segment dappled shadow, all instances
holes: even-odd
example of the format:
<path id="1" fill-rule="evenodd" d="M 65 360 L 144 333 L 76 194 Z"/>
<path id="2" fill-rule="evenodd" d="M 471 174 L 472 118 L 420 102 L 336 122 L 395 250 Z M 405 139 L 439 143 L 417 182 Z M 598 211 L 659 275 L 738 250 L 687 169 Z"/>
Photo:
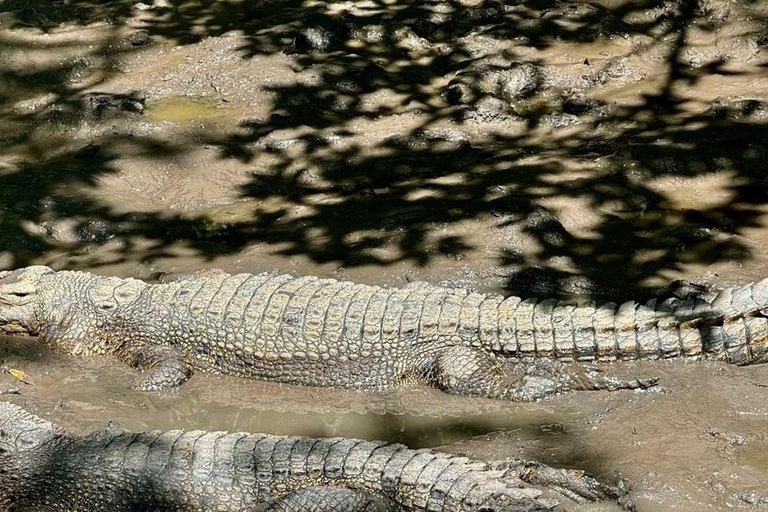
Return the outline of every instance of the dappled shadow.
<path id="1" fill-rule="evenodd" d="M 584 3 L 565 4 L 554 9 L 530 1 L 522 4 L 485 3 L 474 11 L 453 3 L 439 22 L 433 22 L 435 3 L 401 4 L 395 15 L 376 14 L 344 17 L 346 32 L 312 19 L 303 29 L 298 62 L 322 76 L 310 85 L 275 88 L 274 113 L 265 120 L 244 122 L 241 133 L 220 142 L 223 157 L 250 161 L 265 149 L 273 153 L 269 168 L 257 173 L 242 194 L 258 200 L 279 198 L 283 209 L 256 212 L 259 239 L 279 246 L 283 255 L 309 255 L 318 262 L 335 261 L 344 265 L 389 264 L 407 259 L 426 266 L 437 256 L 483 249 L 454 234 L 434 235 L 440 226 L 496 216 L 499 227 L 518 225 L 539 247 L 530 255 L 510 249 L 499 255 L 500 263 L 524 268 L 510 276 L 507 289 L 522 296 L 576 293 L 631 298 L 654 292 L 648 281 L 685 264 L 749 259 L 749 250 L 734 234 L 758 224 L 765 195 L 763 143 L 767 127 L 750 117 L 761 103 L 723 105 L 691 112 L 678 88 L 693 86 L 702 76 L 731 74 L 718 59 L 696 68 L 682 58 L 690 29 L 716 30 L 717 15 L 696 2 L 628 4 L 627 8 L 607 9 Z M 557 41 L 585 42 L 621 34 L 623 38 L 641 34 L 654 37 L 641 52 L 658 51 L 665 61 L 663 82 L 638 105 L 610 107 L 577 94 L 626 71 L 611 68 L 582 76 L 564 86 L 552 86 L 551 71 L 533 62 L 519 62 L 510 49 L 481 58 L 463 37 L 469 35 L 505 39 L 515 34 L 525 45 L 540 48 Z M 734 173 L 728 203 L 691 210 L 675 208 L 664 192 L 649 186 L 651 179 L 696 177 L 723 171 Z M 419 124 L 372 147 L 343 142 L 360 118 L 378 119 L 419 110 Z M 579 199 L 600 215 L 600 222 L 585 235 L 572 234 L 542 202 L 556 198 Z M 500 131 L 481 141 L 471 140 L 460 128 L 482 115 L 522 121 L 527 129 L 512 136 Z M 275 130 L 302 130 L 286 149 L 267 143 Z M 378 91 L 394 91 L 396 100 L 371 108 L 362 98 Z M 583 125 L 568 136 L 557 136 L 543 127 L 576 121 Z M 505 105 L 482 111 L 484 100 L 504 99 Z M 293 206 L 306 206 L 311 213 L 289 217 Z M 634 13 L 648 21 L 625 22 Z M 371 25 L 382 30 L 371 43 Z M 340 50 L 355 40 L 354 53 Z M 435 128 L 448 119 L 454 128 Z M 360 32 L 365 30 L 369 40 L 360 43 Z M 398 251 L 379 251 L 394 244 Z"/>
<path id="2" fill-rule="evenodd" d="M 116 241 L 122 255 L 141 252 L 144 257 L 162 257 L 169 246 L 181 240 L 211 257 L 220 252 L 236 251 L 246 243 L 241 239 L 229 239 L 206 223 L 163 212 L 120 212 L 99 196 L 98 186 L 101 179 L 122 172 L 117 160 L 128 155 L 158 159 L 174 157 L 189 150 L 188 143 L 177 144 L 149 135 L 139 135 L 121 126 L 141 118 L 146 98 L 135 90 L 124 93 L 99 92 L 100 87 L 120 73 L 120 62 L 149 42 L 144 33 L 125 29 L 122 25 L 132 8 L 129 3 L 41 2 L 8 1 L 2 4 L 0 11 L 12 11 L 15 26 L 40 28 L 46 31 L 73 23 L 92 23 L 97 33 L 90 39 L 59 32 L 52 41 L 41 43 L 28 32 L 5 32 L 0 38 L 7 56 L 0 67 L 0 122 L 4 127 L 0 142 L 0 242 L 4 268 L 37 263 L 42 256 L 50 259 L 59 253 L 86 254 L 95 247 L 110 241 Z M 27 51 L 43 62 L 33 66 L 26 65 Z M 139 249 L 135 248 L 138 241 L 146 242 Z"/>
<path id="3" fill-rule="evenodd" d="M 5 106 L 0 116 L 19 129 L 1 142 L 0 153 L 13 155 L 0 178 L 3 203 L 0 237 L 14 267 L 63 247 L 45 231 L 63 219 L 73 219 L 75 237 L 62 249 L 76 251 L 115 239 L 121 254 L 148 259 L 170 255 L 169 246 L 181 244 L 208 258 L 237 252 L 252 244 L 271 244 L 278 253 L 349 267 L 407 262 L 423 266 L 484 248 L 453 228 L 471 221 L 512 236 L 494 257 L 506 270 L 506 291 L 524 296 L 585 294 L 615 299 L 652 295 L 683 265 L 749 260 L 751 251 L 739 235 L 760 223 L 766 196 L 766 105 L 755 99 L 693 104 L 686 91 L 706 77 L 737 75 L 725 55 L 691 56 L 690 41 L 697 33 L 728 38 L 729 16 L 750 16 L 737 35 L 758 55 L 765 40 L 760 9 L 736 11 L 717 2 L 647 0 L 609 6 L 584 2 L 488 1 L 472 7 L 462 2 L 368 1 L 352 7 L 321 2 L 184 2 L 173 0 L 138 6 L 132 2 L 30 2 L 15 0 L 0 5 L 12 25 L 49 31 L 71 24 L 98 24 L 108 33 L 88 59 L 62 63 L 31 76 L 13 68 L 3 69 Z M 125 132 L 100 134 L 92 145 L 43 150 L 40 141 L 53 127 L 97 124 L 107 114 L 141 117 L 143 98 L 128 93 L 88 97 L 115 73 L 120 59 L 153 40 L 190 44 L 235 31 L 242 34 L 239 56 L 289 55 L 297 78 L 292 84 L 264 86 L 272 101 L 269 116 L 244 120 L 236 133 L 197 132 L 181 143 Z M 161 212 L 117 213 L 97 197 L 97 179 L 119 171 L 114 162 L 127 151 L 168 158 L 192 151 L 201 141 L 217 149 L 220 159 L 252 166 L 252 179 L 240 188 L 241 199 L 253 202 L 252 217 L 227 223 Z M 728 174 L 727 201 L 680 208 L 653 180 L 698 178 L 719 173 Z M 629 40 L 615 57 L 593 66 L 588 55 L 563 71 L 536 58 L 536 52 L 558 45 L 578 46 Z M 607 83 L 642 83 L 641 59 L 655 60 L 654 84 L 632 102 L 612 102 L 599 92 Z M 572 230 L 551 201 L 576 201 L 595 218 L 588 230 Z M 45 94 L 52 96 L 30 113 L 20 114 L 19 104 Z M 72 81 L 78 73 L 101 79 Z M 521 239 L 529 244 L 523 251 L 515 245 Z"/>

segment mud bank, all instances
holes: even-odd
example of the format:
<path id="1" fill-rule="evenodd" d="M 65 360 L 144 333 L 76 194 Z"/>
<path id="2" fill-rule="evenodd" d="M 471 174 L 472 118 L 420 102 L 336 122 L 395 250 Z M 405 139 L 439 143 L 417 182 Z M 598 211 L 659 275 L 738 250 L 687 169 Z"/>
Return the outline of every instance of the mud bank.
<path id="1" fill-rule="evenodd" d="M 389 285 L 420 281 L 524 296 L 575 296 L 617 301 L 652 297 L 680 278 L 720 286 L 768 277 L 768 152 L 767 6 L 757 1 L 542 2 L 454 1 L 125 2 L 0 0 L 0 268 L 36 264 L 143 278 L 210 267 L 246 272 L 279 271 Z M 114 419 L 132 428 L 182 427 L 382 438 L 491 458 L 518 455 L 631 480 L 639 511 L 768 510 L 766 369 L 704 364 L 652 363 L 610 367 L 611 372 L 661 377 L 664 393 L 581 393 L 529 405 L 458 399 L 420 389 L 370 396 L 197 376 L 177 394 L 154 396 L 128 391 L 135 375 L 108 362 L 70 360 L 18 339 L 0 341 L 0 363 L 26 370 L 34 383 L 11 397 L 77 431 Z M 20 387 L 7 376 L 1 385 Z"/>

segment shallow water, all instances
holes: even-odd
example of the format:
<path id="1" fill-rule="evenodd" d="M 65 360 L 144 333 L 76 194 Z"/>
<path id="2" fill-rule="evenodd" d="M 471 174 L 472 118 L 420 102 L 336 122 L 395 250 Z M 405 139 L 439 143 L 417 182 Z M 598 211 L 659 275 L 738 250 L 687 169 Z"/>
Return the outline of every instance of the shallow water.
<path id="1" fill-rule="evenodd" d="M 170 97 L 150 102 L 147 106 L 144 112 L 147 117 L 153 121 L 160 121 L 181 122 L 202 119 L 206 119 L 223 116 L 227 114 L 217 108 L 217 102 L 209 98 L 184 97 Z"/>
<path id="2" fill-rule="evenodd" d="M 766 493 L 768 441 L 768 403 L 765 399 L 765 368 L 735 368 L 715 363 L 680 363 L 668 362 L 618 363 L 604 368 L 619 375 L 658 376 L 663 391 L 578 392 L 529 405 L 451 396 L 432 389 L 414 388 L 378 393 L 305 388 L 199 374 L 179 390 L 157 394 L 129 390 L 139 375 L 109 359 L 77 359 L 51 352 L 32 339 L 6 338 L 0 344 L 0 363 L 27 372 L 31 385 L 20 384 L 7 374 L 0 382 L 1 387 L 20 387 L 21 394 L 2 397 L 24 405 L 74 432 L 86 432 L 112 421 L 131 429 L 202 429 L 316 436 L 342 436 L 403 442 L 413 447 L 433 447 L 490 461 L 516 456 L 566 467 L 582 468 L 609 480 L 620 476 L 630 480 L 638 512 L 717 510 L 756 510 L 765 505 L 748 505 Z M 611 510 L 608 504 L 582 506 L 574 510 Z"/>

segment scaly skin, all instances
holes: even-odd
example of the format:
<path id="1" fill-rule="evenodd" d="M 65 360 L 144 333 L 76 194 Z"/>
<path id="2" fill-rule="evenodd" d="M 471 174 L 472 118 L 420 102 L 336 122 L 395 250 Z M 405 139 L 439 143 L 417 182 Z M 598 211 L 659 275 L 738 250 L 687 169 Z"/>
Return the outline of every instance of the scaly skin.
<path id="1" fill-rule="evenodd" d="M 8 402 L 0 402 L 0 512 L 129 512 L 155 510 L 174 512 L 347 512 L 442 511 L 529 512 L 551 510 L 557 503 L 531 484 L 561 492 L 579 501 L 621 498 L 619 493 L 581 472 L 555 469 L 540 464 L 515 461 L 487 464 L 430 450 L 411 450 L 405 446 L 343 438 L 325 439 L 201 431 L 129 432 L 112 427 L 78 438 Z"/>
<path id="2" fill-rule="evenodd" d="M 742 365 L 768 361 L 768 324 L 761 311 L 768 307 L 768 281 L 723 291 L 712 301 L 676 301 L 601 305 L 505 298 L 420 284 L 402 289 L 389 289 L 332 280 L 282 275 L 215 274 L 191 276 L 172 282 L 151 285 L 134 279 L 105 278 L 82 272 L 52 271 L 45 267 L 31 267 L 0 275 L 0 324 L 5 332 L 37 335 L 50 345 L 77 355 L 112 354 L 139 368 L 151 370 L 140 388 L 150 390 L 180 385 L 196 370 L 302 385 L 384 389 L 412 382 L 430 384 L 451 393 L 516 400 L 531 400 L 569 389 L 620 389 L 649 387 L 654 381 L 625 381 L 596 377 L 577 382 L 538 366 L 518 383 L 509 383 L 498 364 L 500 359 L 516 362 L 549 359 L 591 361 L 670 358 L 719 359 Z"/>

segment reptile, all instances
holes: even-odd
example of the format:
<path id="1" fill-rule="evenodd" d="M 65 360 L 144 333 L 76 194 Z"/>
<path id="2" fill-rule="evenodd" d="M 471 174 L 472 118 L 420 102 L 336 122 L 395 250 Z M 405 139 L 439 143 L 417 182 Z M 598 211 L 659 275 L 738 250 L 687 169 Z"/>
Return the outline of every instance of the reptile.
<path id="1" fill-rule="evenodd" d="M 257 275 L 216 272 L 194 274 L 156 284 L 130 278 L 104 277 L 80 271 L 56 271 L 44 266 L 33 266 L 0 273 L 0 333 L 36 336 L 57 349 L 79 356 L 112 355 L 145 372 L 137 388 L 143 390 L 169 389 L 185 382 L 197 370 L 301 385 L 365 389 L 385 389 L 413 383 L 428 384 L 453 394 L 526 401 L 572 390 L 645 388 L 655 385 L 655 379 L 622 380 L 597 373 L 578 378 L 553 372 L 548 360 L 584 362 L 674 358 L 722 360 L 741 365 L 768 361 L 768 281 L 721 290 L 716 296 L 623 304 L 525 299 L 490 295 L 421 284 L 392 289 L 335 280 L 267 273 Z M 515 382 L 508 377 L 507 366 L 529 362 L 525 375 Z"/>
<path id="2" fill-rule="evenodd" d="M 623 483 L 616 487 L 605 485 L 583 471 L 553 468 L 540 463 L 515 459 L 485 463 L 429 449 L 413 450 L 399 444 L 343 438 L 319 439 L 258 434 L 173 430 L 145 432 L 128 431 L 112 424 L 84 436 L 76 436 L 12 403 L 0 401 L 0 510 L 35 512 L 132 512 L 154 510 L 182 512 L 352 512 L 441 511 L 523 512 L 548 511 L 558 506 L 557 493 L 577 501 L 615 500 L 629 508 Z"/>

